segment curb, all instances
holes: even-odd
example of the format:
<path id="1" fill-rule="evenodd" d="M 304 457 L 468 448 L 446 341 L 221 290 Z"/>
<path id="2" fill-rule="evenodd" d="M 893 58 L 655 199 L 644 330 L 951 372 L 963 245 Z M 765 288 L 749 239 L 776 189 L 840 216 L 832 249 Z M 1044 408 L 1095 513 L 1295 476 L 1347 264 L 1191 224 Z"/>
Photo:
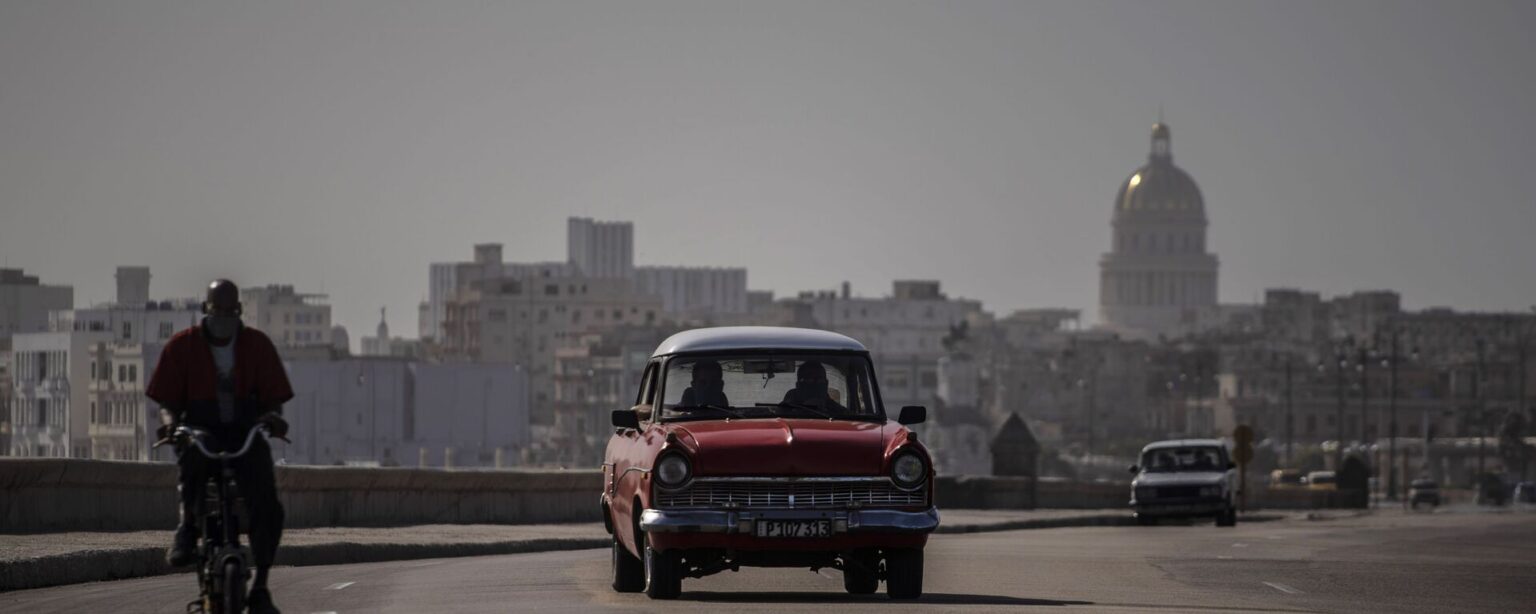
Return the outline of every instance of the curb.
<path id="1" fill-rule="evenodd" d="M 609 547 L 611 537 L 597 538 L 555 538 L 479 543 L 391 544 L 343 542 L 282 546 L 275 564 L 295 567 L 363 563 L 421 559 L 498 555 L 601 548 Z M 164 560 L 164 548 L 139 547 L 118 549 L 92 550 L 13 561 L 0 561 L 0 592 L 91 582 L 115 580 L 190 572 L 168 566 Z M 1136 525 L 1130 514 L 1094 514 L 1088 515 L 975 524 L 939 525 L 936 534 L 958 534 L 1037 529 Z M 1240 517 L 1243 522 L 1281 521 L 1286 516 L 1275 514 L 1251 514 Z"/>
<path id="2" fill-rule="evenodd" d="M 435 558 L 465 557 L 600 548 L 608 547 L 611 538 L 558 538 L 479 543 L 419 544 L 368 544 L 344 542 L 282 546 L 275 564 L 287 566 L 333 565 Z M 191 568 L 172 568 L 164 562 L 165 548 L 138 547 L 121 549 L 93 550 L 21 560 L 0 562 L 0 592 L 52 586 L 183 573 L 191 573 Z"/>

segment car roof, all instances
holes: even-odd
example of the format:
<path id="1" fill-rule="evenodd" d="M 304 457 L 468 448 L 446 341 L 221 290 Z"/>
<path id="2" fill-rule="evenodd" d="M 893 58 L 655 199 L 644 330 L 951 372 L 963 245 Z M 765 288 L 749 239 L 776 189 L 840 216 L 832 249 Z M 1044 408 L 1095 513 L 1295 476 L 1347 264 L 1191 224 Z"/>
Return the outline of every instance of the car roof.
<path id="1" fill-rule="evenodd" d="M 1225 445 L 1221 440 L 1215 439 L 1179 439 L 1154 442 L 1146 445 L 1141 452 L 1146 452 L 1152 450 L 1185 447 L 1225 447 Z"/>
<path id="2" fill-rule="evenodd" d="M 823 330 L 786 327 L 749 326 L 692 329 L 672 335 L 662 342 L 653 353 L 653 357 L 688 352 L 771 349 L 868 352 L 860 342 L 841 334 Z"/>

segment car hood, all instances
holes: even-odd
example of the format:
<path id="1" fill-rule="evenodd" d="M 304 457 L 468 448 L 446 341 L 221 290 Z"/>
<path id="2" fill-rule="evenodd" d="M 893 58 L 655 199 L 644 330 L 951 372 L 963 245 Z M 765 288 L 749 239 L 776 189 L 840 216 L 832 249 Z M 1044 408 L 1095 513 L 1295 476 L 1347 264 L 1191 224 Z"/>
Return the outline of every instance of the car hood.
<path id="1" fill-rule="evenodd" d="M 1134 486 L 1172 486 L 1177 485 L 1198 486 L 1209 485 L 1219 483 L 1225 479 L 1227 473 L 1218 471 L 1200 472 L 1149 472 L 1139 474 L 1133 482 Z"/>
<path id="2" fill-rule="evenodd" d="M 881 423 L 838 420 L 774 418 L 689 422 L 676 425 L 675 430 L 679 436 L 688 439 L 694 452 L 695 476 L 794 476 L 879 475 L 882 469 L 885 433 Z"/>

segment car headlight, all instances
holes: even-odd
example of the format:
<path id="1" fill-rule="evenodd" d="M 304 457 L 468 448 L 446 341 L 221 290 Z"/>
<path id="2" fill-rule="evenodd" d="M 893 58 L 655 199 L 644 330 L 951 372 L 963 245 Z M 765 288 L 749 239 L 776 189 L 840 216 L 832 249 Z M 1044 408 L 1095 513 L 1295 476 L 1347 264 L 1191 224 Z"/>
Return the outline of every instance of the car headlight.
<path id="1" fill-rule="evenodd" d="M 892 464 L 891 476 L 898 486 L 909 488 L 919 485 L 924 481 L 928 472 L 927 464 L 920 455 L 914 452 L 902 452 L 897 456 Z"/>
<path id="2" fill-rule="evenodd" d="M 661 457 L 655 466 L 653 477 L 663 486 L 671 488 L 679 486 L 686 482 L 691 476 L 691 467 L 689 462 L 682 454 L 670 453 Z"/>

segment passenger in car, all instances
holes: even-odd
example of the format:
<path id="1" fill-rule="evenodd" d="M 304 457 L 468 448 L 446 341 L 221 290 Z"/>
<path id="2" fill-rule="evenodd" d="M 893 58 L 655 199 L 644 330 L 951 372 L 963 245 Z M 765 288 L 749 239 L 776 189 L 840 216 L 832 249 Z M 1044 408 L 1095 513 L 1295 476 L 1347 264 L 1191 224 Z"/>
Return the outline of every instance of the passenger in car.
<path id="1" fill-rule="evenodd" d="M 680 407 L 692 407 L 708 405 L 723 407 L 730 407 L 729 399 L 723 391 L 724 383 L 721 365 L 717 361 L 709 360 L 701 360 L 692 366 L 690 387 L 684 390 L 681 400 Z"/>
<path id="2" fill-rule="evenodd" d="M 846 413 L 848 410 L 829 396 L 829 387 L 825 367 L 818 361 L 804 361 L 797 369 L 797 379 L 795 387 L 786 392 L 782 403 L 791 404 L 805 404 L 836 413 Z"/>

